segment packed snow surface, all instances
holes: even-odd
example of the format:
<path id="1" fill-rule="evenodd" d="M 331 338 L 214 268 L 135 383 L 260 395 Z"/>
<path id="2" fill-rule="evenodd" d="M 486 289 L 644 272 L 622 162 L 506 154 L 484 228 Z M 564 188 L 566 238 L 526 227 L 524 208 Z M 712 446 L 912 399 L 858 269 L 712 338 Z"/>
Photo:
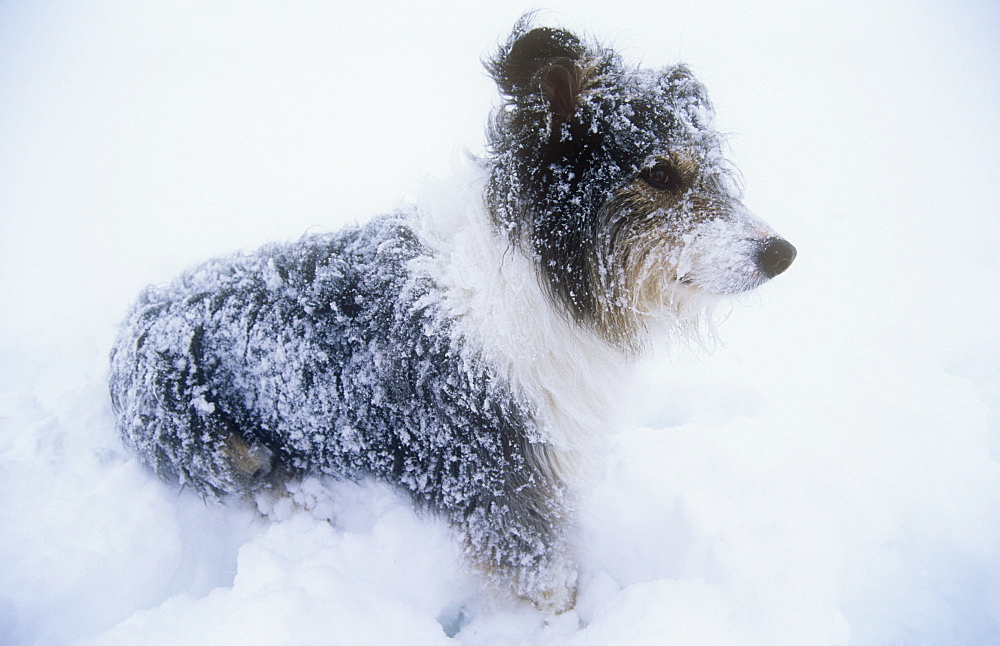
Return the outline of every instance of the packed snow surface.
<path id="1" fill-rule="evenodd" d="M 220 505 L 161 483 L 116 438 L 107 387 L 107 357 L 117 325 L 144 284 L 165 282 L 204 259 L 366 219 L 412 197 L 423 175 L 443 176 L 463 145 L 476 151 L 494 92 L 478 63 L 524 8 L 456 4 L 338 10 L 323 3 L 218 5 L 102 1 L 57 9 L 16 0 L 0 7 L 0 526 L 0 643 L 495 644 L 975 644 L 1000 642 L 1000 281 L 998 195 L 1000 9 L 985 0 L 935 10 L 919 4 L 844 3 L 820 8 L 803 3 L 575 4 L 548 18 L 588 28 L 646 66 L 686 61 L 708 88 L 747 188 L 747 204 L 800 249 L 794 266 L 770 284 L 735 302 L 716 349 L 666 348 L 639 366 L 640 384 L 621 405 L 622 423 L 584 501 L 576 538 L 581 593 L 574 611 L 553 617 L 524 604 L 493 600 L 461 562 L 459 543 L 443 521 L 423 515 L 384 484 L 305 479 L 278 501 Z"/>

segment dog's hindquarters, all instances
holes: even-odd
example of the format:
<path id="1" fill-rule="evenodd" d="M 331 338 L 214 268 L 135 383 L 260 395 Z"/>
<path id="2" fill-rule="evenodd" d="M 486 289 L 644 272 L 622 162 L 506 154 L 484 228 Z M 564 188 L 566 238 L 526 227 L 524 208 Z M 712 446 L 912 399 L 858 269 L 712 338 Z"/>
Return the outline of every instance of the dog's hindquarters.
<path id="1" fill-rule="evenodd" d="M 274 465 L 273 451 L 260 441 L 254 429 L 241 424 L 226 398 L 226 390 L 219 387 L 226 369 L 218 349 L 240 336 L 234 324 L 223 335 L 217 324 L 217 314 L 229 298 L 240 298 L 232 288 L 215 291 L 187 290 L 183 287 L 204 287 L 181 281 L 168 287 L 151 286 L 145 290 L 133 308 L 111 353 L 110 392 L 121 437 L 164 480 L 191 487 L 204 495 L 247 494 L 265 485 Z M 204 283 L 209 276 L 201 275 L 197 282 Z"/>

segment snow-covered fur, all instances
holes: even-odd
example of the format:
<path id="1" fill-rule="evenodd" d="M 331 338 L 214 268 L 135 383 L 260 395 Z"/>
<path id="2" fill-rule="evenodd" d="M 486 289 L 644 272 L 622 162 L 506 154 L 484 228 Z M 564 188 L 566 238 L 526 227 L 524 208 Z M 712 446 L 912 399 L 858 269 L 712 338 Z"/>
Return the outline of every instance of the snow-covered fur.
<path id="1" fill-rule="evenodd" d="M 688 336 L 700 328 L 713 295 L 749 290 L 789 267 L 795 249 L 745 210 L 723 157 L 705 90 L 682 65 L 649 71 L 627 67 L 613 52 L 558 29 L 533 28 L 524 19 L 488 65 L 504 98 L 491 123 L 489 152 L 469 200 L 456 195 L 450 207 L 421 208 L 376 218 L 363 226 L 211 261 L 167 285 L 147 287 L 131 311 L 112 350 L 110 384 L 120 434 L 159 475 L 213 497 L 277 489 L 287 478 L 314 472 L 344 478 L 379 477 L 461 529 L 469 558 L 499 588 L 556 611 L 572 605 L 575 575 L 568 543 L 576 492 L 608 427 L 611 386 L 656 330 Z"/>

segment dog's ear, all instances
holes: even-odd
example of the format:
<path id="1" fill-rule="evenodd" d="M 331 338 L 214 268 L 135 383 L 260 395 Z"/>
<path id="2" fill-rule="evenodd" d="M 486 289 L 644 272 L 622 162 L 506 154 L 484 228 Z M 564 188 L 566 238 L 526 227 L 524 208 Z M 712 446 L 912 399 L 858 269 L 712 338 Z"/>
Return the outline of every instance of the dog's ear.
<path id="1" fill-rule="evenodd" d="M 715 113 L 706 88 L 685 65 L 679 64 L 665 70 L 661 79 L 661 87 L 665 88 L 670 101 L 676 108 L 678 113 L 697 129 L 707 129 L 711 127 Z"/>
<path id="2" fill-rule="evenodd" d="M 549 99 L 551 112 L 557 117 L 564 121 L 568 121 L 574 114 L 581 89 L 581 74 L 578 66 L 567 67 L 561 64 L 553 64 L 543 71 L 540 77 L 539 82 Z"/>
<path id="3" fill-rule="evenodd" d="M 580 63 L 586 54 L 586 49 L 578 37 L 566 31 L 543 26 L 526 31 L 517 28 L 508 42 L 487 66 L 503 94 L 515 99 L 543 93 L 548 100 L 552 114 L 563 120 L 569 120 L 575 112 L 577 101 L 582 88 Z"/>

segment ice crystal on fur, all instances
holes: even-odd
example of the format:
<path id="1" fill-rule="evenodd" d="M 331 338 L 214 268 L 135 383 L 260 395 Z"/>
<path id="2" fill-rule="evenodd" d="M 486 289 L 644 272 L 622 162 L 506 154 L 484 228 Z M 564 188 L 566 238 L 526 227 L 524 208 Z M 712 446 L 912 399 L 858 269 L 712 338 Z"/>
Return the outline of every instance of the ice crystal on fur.
<path id="1" fill-rule="evenodd" d="M 441 224 L 454 214 L 403 212 L 376 218 L 363 226 L 208 262 L 167 285 L 148 288 L 133 307 L 112 350 L 110 384 L 121 436 L 161 476 L 213 497 L 279 488 L 289 476 L 316 472 L 342 478 L 378 477 L 408 493 L 419 506 L 447 517 L 462 533 L 469 557 L 498 588 L 560 611 L 573 602 L 575 576 L 567 546 L 576 488 L 597 452 L 595 438 L 608 431 L 608 383 L 644 343 L 651 324 L 689 336 L 704 319 L 708 299 L 755 287 L 789 267 L 795 249 L 742 208 L 727 171 L 705 89 L 682 65 L 655 71 L 628 68 L 615 53 L 561 30 L 529 27 L 523 20 L 489 66 L 506 101 L 492 119 L 484 194 L 462 205 L 458 223 Z"/>

